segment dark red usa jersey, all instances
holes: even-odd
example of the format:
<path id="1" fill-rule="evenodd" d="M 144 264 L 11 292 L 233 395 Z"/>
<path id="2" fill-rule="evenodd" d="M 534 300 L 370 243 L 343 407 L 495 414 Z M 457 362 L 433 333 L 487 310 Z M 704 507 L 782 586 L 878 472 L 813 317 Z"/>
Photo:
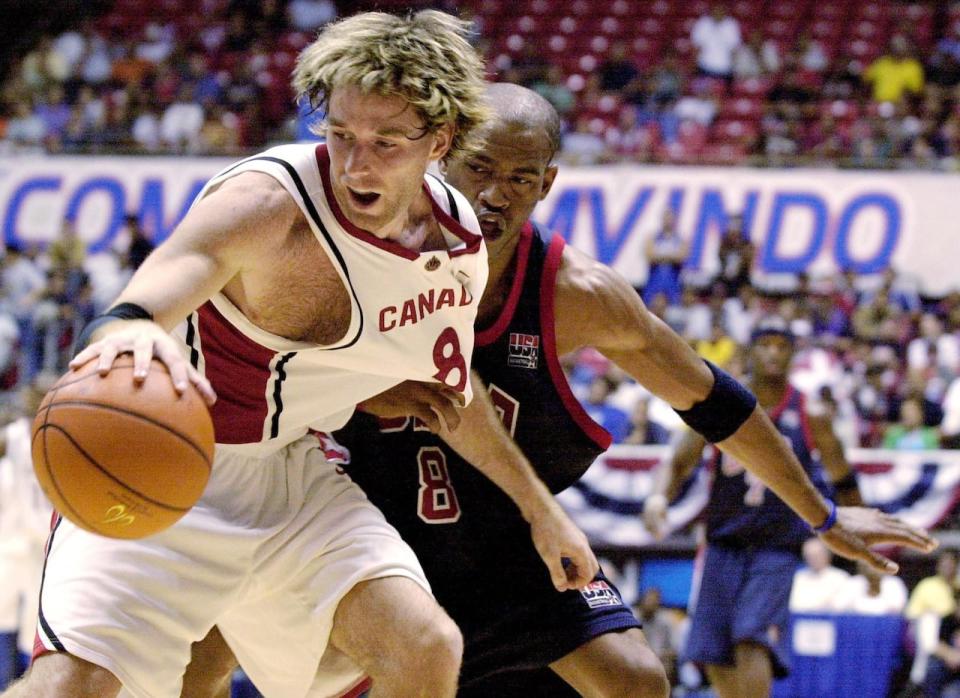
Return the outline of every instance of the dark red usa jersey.
<path id="1" fill-rule="evenodd" d="M 502 592 L 515 595 L 524 575 L 549 585 L 546 569 L 530 543 L 529 529 L 512 502 L 490 481 L 412 418 L 381 422 L 360 413 L 335 437 L 352 452 L 348 472 L 417 553 L 440 601 L 461 621 L 451 607 L 458 605 L 457 589 L 475 588 L 478 578 L 491 581 L 490 588 L 498 588 L 490 576 L 514 574 Z M 570 390 L 557 356 L 554 321 L 554 295 L 564 242 L 558 235 L 547 244 L 536 226 L 528 223 L 522 232 L 514 281 L 500 316 L 492 325 L 477 331 L 472 364 L 486 384 L 503 423 L 551 490 L 557 493 L 576 481 L 609 445 L 612 437 L 588 417 Z"/>

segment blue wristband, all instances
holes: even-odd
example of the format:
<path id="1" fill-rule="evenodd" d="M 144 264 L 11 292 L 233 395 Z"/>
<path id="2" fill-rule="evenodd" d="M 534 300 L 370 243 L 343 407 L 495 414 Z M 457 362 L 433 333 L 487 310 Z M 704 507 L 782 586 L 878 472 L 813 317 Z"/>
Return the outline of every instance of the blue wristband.
<path id="1" fill-rule="evenodd" d="M 713 387 L 705 399 L 686 410 L 675 410 L 685 423 L 711 443 L 722 441 L 733 435 L 752 414 L 757 404 L 756 397 L 746 388 L 724 371 L 708 361 L 705 361 L 714 377 Z"/>
<path id="2" fill-rule="evenodd" d="M 827 532 L 837 523 L 837 508 L 836 503 L 829 499 L 830 510 L 824 523 L 819 526 L 810 528 L 816 533 L 821 534 Z"/>

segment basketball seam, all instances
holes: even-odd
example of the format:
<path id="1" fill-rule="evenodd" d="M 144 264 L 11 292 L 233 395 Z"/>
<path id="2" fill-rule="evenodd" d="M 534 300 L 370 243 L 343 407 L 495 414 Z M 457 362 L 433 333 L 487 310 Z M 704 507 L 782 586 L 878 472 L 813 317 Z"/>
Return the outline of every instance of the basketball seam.
<path id="1" fill-rule="evenodd" d="M 80 400 L 68 399 L 49 404 L 46 409 L 48 413 L 55 406 L 94 407 L 112 411 L 136 418 L 165 430 L 179 439 L 196 451 L 203 459 L 210 472 L 211 468 L 211 461 L 201 447 L 182 434 L 165 424 L 145 415 L 112 405 L 91 400 Z M 47 426 L 47 416 L 45 416 L 44 426 Z"/>
<path id="2" fill-rule="evenodd" d="M 49 424 L 42 427 L 43 430 L 50 429 L 55 429 L 62 433 L 70 442 L 74 447 L 87 461 L 108 478 L 137 496 L 149 503 L 170 511 L 183 512 L 189 511 L 192 507 L 178 507 L 160 502 L 146 495 L 118 478 L 102 466 L 86 452 L 78 442 L 62 427 L 56 424 Z M 58 492 L 62 493 L 58 486 Z"/>
<path id="3" fill-rule="evenodd" d="M 44 455 L 44 460 L 43 464 L 51 483 L 55 489 L 59 496 L 60 502 L 70 510 L 78 523 L 88 530 L 96 530 L 96 527 L 90 524 L 74 507 L 66 498 L 50 465 L 47 446 L 46 431 L 48 424 L 45 422 L 37 431 L 34 437 L 41 436 Z M 52 427 L 56 425 L 48 425 Z"/>

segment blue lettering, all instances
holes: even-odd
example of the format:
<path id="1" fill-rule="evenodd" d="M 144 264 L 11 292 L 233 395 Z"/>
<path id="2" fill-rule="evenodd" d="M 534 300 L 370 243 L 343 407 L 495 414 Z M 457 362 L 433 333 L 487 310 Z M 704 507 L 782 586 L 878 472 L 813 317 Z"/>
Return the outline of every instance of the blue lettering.
<path id="1" fill-rule="evenodd" d="M 681 188 L 674 188 L 670 190 L 667 207 L 673 211 L 675 218 L 678 217 L 681 210 L 685 194 L 685 190 Z"/>
<path id="2" fill-rule="evenodd" d="M 802 272 L 815 259 L 823 244 L 826 231 L 827 211 L 825 202 L 817 196 L 809 193 L 788 192 L 775 194 L 770 225 L 761 254 L 762 268 L 769 272 Z M 807 248 L 796 256 L 788 257 L 778 255 L 776 249 L 780 236 L 785 213 L 791 207 L 807 208 L 813 216 L 813 226 Z"/>
<path id="3" fill-rule="evenodd" d="M 195 199 L 206 182 L 202 180 L 195 180 L 188 191 L 174 219 L 168 224 L 165 219 L 164 210 L 164 181 L 156 178 L 149 178 L 144 181 L 142 196 L 138 213 L 141 224 L 156 245 L 168 236 L 184 217 Z"/>
<path id="4" fill-rule="evenodd" d="M 652 196 L 654 189 L 650 187 L 645 187 L 638 192 L 631 207 L 628 211 L 615 235 L 611 239 L 606 228 L 606 216 L 603 192 L 600 188 L 591 188 L 587 191 L 590 200 L 596 250 L 596 257 L 601 263 L 612 264 L 616 256 Z"/>
<path id="5" fill-rule="evenodd" d="M 557 199 L 552 213 L 546 221 L 545 226 L 548 230 L 560 235 L 568 242 L 572 240 L 580 199 L 580 190 L 576 188 L 567 188 L 561 192 Z"/>
<path id="6" fill-rule="evenodd" d="M 690 251 L 687 261 L 687 266 L 699 270 L 705 246 L 707 234 L 712 226 L 721 234 L 726 230 L 729 214 L 728 209 L 724 204 L 723 196 L 720 190 L 706 187 L 703 192 L 696 226 L 691 241 Z M 750 231 L 758 197 L 758 191 L 751 190 L 746 193 L 744 205 L 738 212 L 743 214 L 745 231 Z"/>
<path id="7" fill-rule="evenodd" d="M 108 247 L 122 224 L 125 211 L 125 194 L 122 184 L 114 178 L 102 177 L 92 179 L 80 185 L 69 200 L 65 216 L 67 220 L 75 221 L 85 198 L 93 192 L 102 191 L 107 193 L 112 202 L 112 214 L 104 231 L 94 242 L 87 244 L 91 252 L 98 252 Z"/>
<path id="8" fill-rule="evenodd" d="M 26 243 L 17 228 L 17 219 L 21 208 L 25 200 L 32 194 L 39 191 L 57 192 L 60 188 L 62 183 L 62 177 L 41 177 L 24 181 L 14 192 L 10 199 L 4 220 L 4 240 L 6 244 L 23 247 Z"/>
<path id="9" fill-rule="evenodd" d="M 869 274 L 881 271 L 889 267 L 893 251 L 899 239 L 901 223 L 901 213 L 897 201 L 888 195 L 881 193 L 860 194 L 850 202 L 844 210 L 839 220 L 835 244 L 835 258 L 840 269 L 853 271 L 860 274 Z M 849 248 L 852 223 L 861 210 L 868 207 L 878 208 L 886 217 L 886 226 L 882 243 L 873 258 L 859 260 L 852 258 Z"/>

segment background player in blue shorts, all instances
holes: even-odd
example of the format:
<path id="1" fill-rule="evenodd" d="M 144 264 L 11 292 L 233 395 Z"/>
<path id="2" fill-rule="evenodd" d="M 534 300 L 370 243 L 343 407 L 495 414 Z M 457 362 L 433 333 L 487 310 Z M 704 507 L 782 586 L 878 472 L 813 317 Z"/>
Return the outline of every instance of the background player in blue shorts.
<path id="1" fill-rule="evenodd" d="M 792 578 L 801 561 L 800 546 L 811 535 L 809 527 L 758 479 L 735 460 L 713 448 L 708 458 L 714 477 L 706 516 L 707 545 L 698 596 L 694 604 L 692 625 L 683 657 L 706 665 L 709 680 L 721 698 L 769 695 L 773 677 L 787 674 L 789 653 L 786 634 Z M 835 492 L 837 500 L 846 505 L 862 505 L 857 483 L 828 418 L 809 414 L 803 395 L 790 385 L 788 375 L 794 351 L 794 338 L 783 318 L 772 316 L 760 321 L 753 333 L 750 354 L 751 376 L 749 386 L 808 474 L 824 495 Z M 663 529 L 666 498 L 674 494 L 700 461 L 706 441 L 696 433 L 687 432 L 680 440 L 673 458 L 665 463 L 659 492 L 648 499 L 644 517 L 655 532 Z M 831 483 L 824 481 L 824 469 Z"/>
<path id="2" fill-rule="evenodd" d="M 557 357 L 587 345 L 597 348 L 756 470 L 815 525 L 832 518 L 831 543 L 840 553 L 884 564 L 866 545 L 887 540 L 926 549 L 933 544 L 926 535 L 869 509 L 841 509 L 838 516 L 804 475 L 803 469 L 764 414 L 750 402 L 738 412 L 747 391 L 730 395 L 732 379 L 703 363 L 681 339 L 647 311 L 631 286 L 612 270 L 546 234 L 529 220 L 536 203 L 548 193 L 558 170 L 551 162 L 559 140 L 559 118 L 551 105 L 534 93 L 516 85 L 494 84 L 488 93 L 496 118 L 484 130 L 482 151 L 445 163 L 446 179 L 473 203 L 489 250 L 490 279 L 479 310 L 473 365 L 486 383 L 505 425 L 548 486 L 556 493 L 573 483 L 610 443 L 610 436 L 588 418 L 570 392 Z M 335 436 L 351 450 L 350 474 L 417 553 L 435 595 L 464 633 L 465 649 L 459 696 L 563 695 L 542 669 L 548 666 L 580 695 L 666 696 L 669 689 L 662 668 L 615 588 L 602 575 L 581 590 L 557 593 L 529 541 L 528 526 L 510 500 L 431 431 L 445 431 L 430 407 L 434 390 L 425 384 L 407 383 L 358 407 L 395 419 L 383 420 L 360 414 Z M 721 416 L 719 425 L 703 422 L 697 406 Z M 378 468 L 361 467 L 377 457 Z"/>

